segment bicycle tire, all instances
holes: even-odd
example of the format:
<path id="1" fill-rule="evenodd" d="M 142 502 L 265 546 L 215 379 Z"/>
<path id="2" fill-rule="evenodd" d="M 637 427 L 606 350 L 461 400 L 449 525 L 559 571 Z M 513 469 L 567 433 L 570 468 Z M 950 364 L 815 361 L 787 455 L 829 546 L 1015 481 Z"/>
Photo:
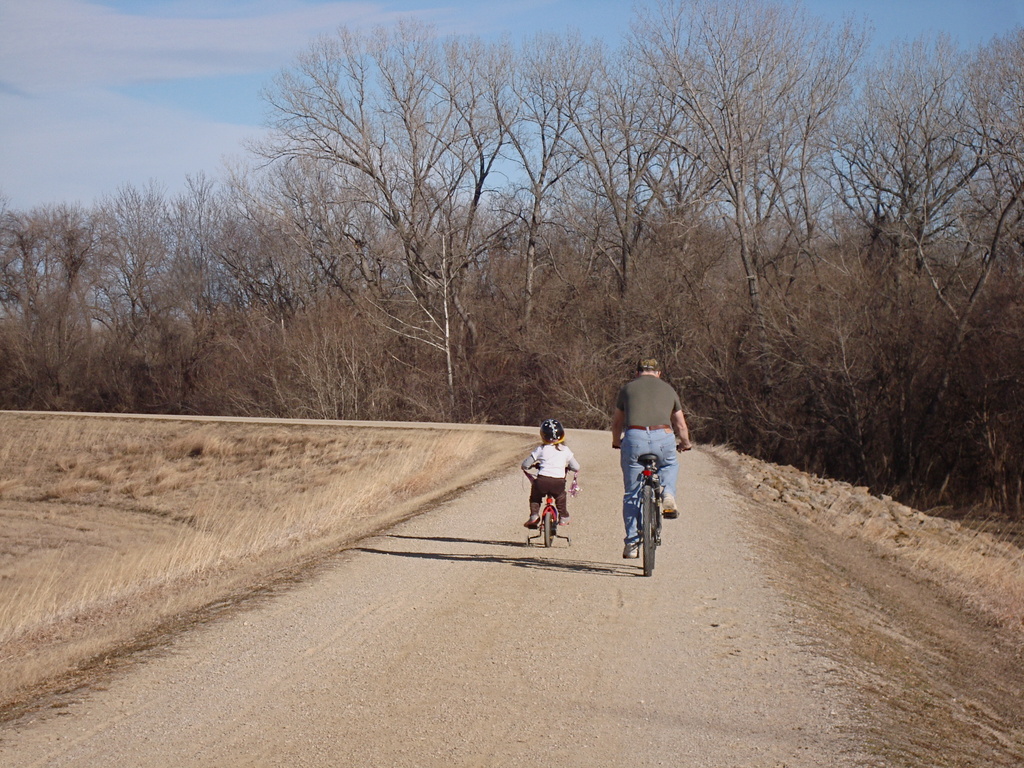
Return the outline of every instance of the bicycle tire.
<path id="1" fill-rule="evenodd" d="M 545 547 L 550 547 L 555 537 L 557 524 L 556 517 L 554 513 L 546 509 L 542 517 L 543 542 Z"/>
<path id="2" fill-rule="evenodd" d="M 646 578 L 652 575 L 655 567 L 655 555 L 658 542 L 657 538 L 656 519 L 657 511 L 653 488 L 645 484 L 642 494 L 641 522 L 642 528 L 642 564 L 643 574 Z"/>

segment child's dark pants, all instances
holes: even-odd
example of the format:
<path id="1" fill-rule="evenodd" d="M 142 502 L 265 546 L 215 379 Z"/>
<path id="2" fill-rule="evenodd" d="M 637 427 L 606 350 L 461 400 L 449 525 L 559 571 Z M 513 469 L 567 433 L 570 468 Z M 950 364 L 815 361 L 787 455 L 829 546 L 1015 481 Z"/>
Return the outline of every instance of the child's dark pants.
<path id="1" fill-rule="evenodd" d="M 538 475 L 532 484 L 530 500 L 531 513 L 537 513 L 545 495 L 550 495 L 554 497 L 556 506 L 560 517 L 566 515 L 566 477 L 559 478 Z"/>

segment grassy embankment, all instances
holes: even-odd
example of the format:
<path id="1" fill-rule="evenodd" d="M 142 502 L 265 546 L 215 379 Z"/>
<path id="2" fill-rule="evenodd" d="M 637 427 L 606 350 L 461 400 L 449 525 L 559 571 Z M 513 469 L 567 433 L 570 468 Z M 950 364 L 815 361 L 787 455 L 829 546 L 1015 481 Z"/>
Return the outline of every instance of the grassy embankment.
<path id="1" fill-rule="evenodd" d="M 70 684 L 127 650 L 145 645 L 176 624 L 291 576 L 320 557 L 419 510 L 426 505 L 497 470 L 507 468 L 533 445 L 533 435 L 476 430 L 371 428 L 0 414 L 0 667 L 0 707 L 14 708 L 49 688 Z"/>
<path id="2" fill-rule="evenodd" d="M 745 469 L 748 492 L 758 502 L 783 504 L 804 519 L 821 527 L 838 537 L 856 537 L 874 546 L 882 554 L 894 558 L 994 623 L 1015 633 L 1024 645 L 1024 550 L 1020 545 L 1020 537 L 1003 525 L 993 526 L 994 533 L 982 525 L 972 527 L 964 523 L 926 514 L 903 505 L 887 497 L 876 497 L 866 488 L 855 488 L 846 483 L 811 476 L 790 467 L 781 467 L 741 456 L 737 459 Z"/>

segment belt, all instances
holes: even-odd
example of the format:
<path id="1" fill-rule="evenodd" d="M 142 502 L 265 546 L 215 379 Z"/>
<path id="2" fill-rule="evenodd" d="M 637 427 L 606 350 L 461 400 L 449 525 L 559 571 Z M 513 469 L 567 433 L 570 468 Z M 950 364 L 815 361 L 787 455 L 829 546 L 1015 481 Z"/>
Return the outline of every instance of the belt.
<path id="1" fill-rule="evenodd" d="M 661 425 L 643 426 L 631 425 L 626 428 L 629 430 L 644 430 L 648 431 L 655 430 L 662 430 L 671 431 L 671 425 Z"/>

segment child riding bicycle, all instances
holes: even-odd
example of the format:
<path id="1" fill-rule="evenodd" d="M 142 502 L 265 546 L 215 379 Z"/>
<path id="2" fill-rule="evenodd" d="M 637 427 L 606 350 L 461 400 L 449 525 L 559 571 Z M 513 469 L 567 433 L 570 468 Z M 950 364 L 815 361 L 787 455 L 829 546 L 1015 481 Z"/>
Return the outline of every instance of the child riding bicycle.
<path id="1" fill-rule="evenodd" d="M 533 468 L 537 468 L 537 474 L 532 479 L 529 501 L 530 507 L 530 516 L 524 527 L 537 529 L 539 521 L 541 504 L 545 495 L 554 497 L 559 516 L 559 525 L 570 522 L 566 504 L 566 480 L 567 470 L 579 473 L 580 466 L 573 453 L 564 443 L 565 433 L 561 423 L 554 419 L 546 419 L 540 426 L 541 443 L 521 464 L 523 471 Z"/>

